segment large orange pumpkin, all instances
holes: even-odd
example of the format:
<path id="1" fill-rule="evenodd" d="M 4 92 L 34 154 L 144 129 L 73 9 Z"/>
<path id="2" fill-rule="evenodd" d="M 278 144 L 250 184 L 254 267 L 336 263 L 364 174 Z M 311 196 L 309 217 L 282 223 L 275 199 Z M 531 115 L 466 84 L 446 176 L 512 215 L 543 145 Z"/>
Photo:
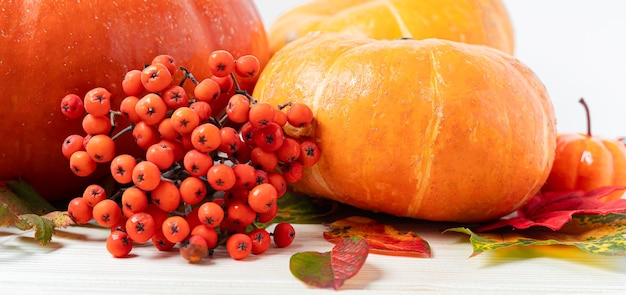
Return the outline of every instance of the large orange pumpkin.
<path id="1" fill-rule="evenodd" d="M 177 64 L 187 66 L 199 80 L 211 74 L 206 64 L 212 49 L 227 49 L 235 55 L 254 54 L 265 64 L 269 58 L 267 39 L 261 19 L 252 0 L 230 0 L 82 1 L 76 2 L 45 0 L 33 2 L 14 1 L 4 2 L 0 19 L 0 79 L 2 86 L 0 109 L 2 120 L 0 127 L 0 179 L 22 177 L 31 184 L 45 197 L 51 200 L 66 199 L 93 179 L 79 179 L 71 173 L 67 159 L 62 156 L 60 148 L 64 138 L 71 133 L 81 133 L 80 122 L 65 119 L 60 112 L 60 99 L 68 93 L 83 94 L 95 86 L 105 87 L 115 94 L 114 107 L 122 100 L 121 84 L 125 71 L 140 68 L 158 54 L 170 54 L 176 58 Z M 241 82 L 251 92 L 254 80 Z"/>
<path id="2" fill-rule="evenodd" d="M 587 116 L 588 127 L 586 133 L 563 133 L 557 135 L 557 141 L 554 164 L 547 180 L 542 189 L 543 192 L 556 191 L 566 192 L 576 190 L 589 191 L 606 186 L 626 186 L 626 148 L 623 143 L 615 139 L 604 138 L 599 136 L 592 135 L 591 130 L 589 109 L 583 99 L 579 101 L 584 105 Z M 606 201 L 614 200 L 622 197 L 625 191 L 615 191 L 602 199 Z"/>
<path id="3" fill-rule="evenodd" d="M 511 21 L 504 5 L 500 0 L 331 0 L 310 0 L 283 13 L 267 28 L 272 54 L 290 41 L 313 31 L 339 32 L 379 39 L 411 38 L 415 39 L 436 38 L 491 46 L 509 53 L 514 52 L 514 35 Z"/>
<path id="4" fill-rule="evenodd" d="M 469 222 L 484 221 L 508 214 L 534 196 L 545 181 L 553 163 L 556 134 L 553 107 L 542 83 L 530 69 L 511 56 L 487 47 L 437 39 L 415 40 L 376 40 L 333 33 L 317 33 L 303 37 L 287 45 L 273 56 L 262 73 L 253 93 L 254 98 L 276 104 L 291 102 L 304 102 L 313 109 L 316 123 L 307 135 L 315 137 L 321 149 L 321 158 L 317 164 L 305 170 L 303 179 L 293 185 L 294 189 L 303 193 L 332 199 L 364 209 L 427 220 Z"/>

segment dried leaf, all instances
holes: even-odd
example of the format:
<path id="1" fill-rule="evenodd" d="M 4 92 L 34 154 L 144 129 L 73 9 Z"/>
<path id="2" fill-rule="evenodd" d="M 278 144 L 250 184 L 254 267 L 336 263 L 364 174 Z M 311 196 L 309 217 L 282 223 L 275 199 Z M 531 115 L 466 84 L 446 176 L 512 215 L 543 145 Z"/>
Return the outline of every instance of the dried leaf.
<path id="1" fill-rule="evenodd" d="M 54 211 L 52 212 L 51 212 L 41 216 L 41 217 L 45 219 L 50 220 L 55 228 L 60 228 L 60 227 L 64 228 L 71 225 L 74 225 L 75 223 L 67 213 L 67 211 Z"/>
<path id="2" fill-rule="evenodd" d="M 293 275 L 300 280 L 309 285 L 321 288 L 331 288 L 338 289 L 343 285 L 345 281 L 358 273 L 365 262 L 368 255 L 369 249 L 367 242 L 359 237 L 354 236 L 342 240 L 337 243 L 330 252 L 321 253 L 317 252 L 302 252 L 292 255 L 290 261 L 290 270 Z"/>
<path id="3" fill-rule="evenodd" d="M 524 229 L 536 226 L 546 227 L 553 230 L 558 230 L 572 219 L 572 215 L 589 214 L 598 214 L 605 215 L 611 213 L 617 213 L 626 212 L 626 199 L 619 199 L 607 202 L 599 200 L 615 191 L 626 189 L 624 186 L 612 186 L 610 187 L 604 187 L 588 192 L 581 191 L 565 192 L 548 192 L 535 196 L 524 206 L 516 212 L 516 216 L 508 219 L 501 219 L 489 224 L 476 228 L 475 232 L 482 232 L 509 226 L 518 229 Z"/>
<path id="4" fill-rule="evenodd" d="M 626 214 L 613 214 L 601 215 L 579 215 L 573 216 L 572 220 L 560 229 L 556 231 L 543 227 L 535 227 L 524 230 L 511 231 L 507 230 L 501 230 L 497 232 L 477 233 L 465 227 L 452 228 L 446 231 L 460 232 L 470 235 L 470 239 L 474 252 L 472 256 L 485 252 L 507 247 L 518 246 L 545 245 L 563 245 L 574 246 L 586 252 L 604 255 L 626 255 Z"/>
<path id="5" fill-rule="evenodd" d="M 43 246 L 50 242 L 54 233 L 54 225 L 52 221 L 35 214 L 24 214 L 19 216 L 19 221 L 15 223 L 16 228 L 23 230 L 27 230 L 34 229 L 35 235 L 35 239 Z"/>
<path id="6" fill-rule="evenodd" d="M 4 203 L 0 203 L 0 226 L 13 226 L 18 220 L 18 216 L 11 210 L 10 210 L 8 205 Z"/>
<path id="7" fill-rule="evenodd" d="M 431 257 L 431 251 L 429 243 L 412 231 L 402 232 L 392 226 L 378 223 L 373 219 L 357 216 L 352 216 L 334 222 L 328 225 L 328 229 L 323 235 L 326 240 L 335 243 L 352 236 L 359 236 L 366 240 L 370 248 L 370 253 L 397 256 L 422 257 Z"/>

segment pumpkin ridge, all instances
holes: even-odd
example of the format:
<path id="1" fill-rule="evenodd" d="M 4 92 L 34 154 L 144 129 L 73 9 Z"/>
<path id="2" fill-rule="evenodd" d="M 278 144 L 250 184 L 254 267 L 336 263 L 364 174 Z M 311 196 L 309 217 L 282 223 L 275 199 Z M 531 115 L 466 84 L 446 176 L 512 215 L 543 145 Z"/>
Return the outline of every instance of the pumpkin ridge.
<path id="1" fill-rule="evenodd" d="M 389 1 L 384 1 L 385 5 L 394 16 L 396 22 L 401 32 L 403 38 L 410 38 L 412 37 L 412 33 L 403 20 L 396 7 L 392 5 Z"/>
<path id="2" fill-rule="evenodd" d="M 327 85 L 328 85 L 331 79 L 322 79 L 320 85 L 318 85 L 313 96 L 310 104 L 309 105 L 314 114 L 318 114 L 320 111 L 320 107 L 323 94 L 326 92 Z M 329 187 L 328 183 L 324 177 L 324 174 L 320 172 L 320 165 L 314 165 L 311 170 L 311 174 L 313 177 L 313 182 L 319 187 L 325 190 L 327 194 L 331 196 L 336 197 L 336 193 Z M 332 69 L 335 68 L 339 59 L 346 54 L 346 52 L 363 45 L 359 45 L 359 46 L 347 48 L 338 55 L 335 56 L 333 60 L 328 66 L 325 70 L 325 73 L 332 72 Z M 317 130 L 314 130 L 313 133 L 317 135 Z M 317 129 L 316 127 L 313 128 Z"/>
<path id="3" fill-rule="evenodd" d="M 439 87 L 440 75 L 437 65 L 437 60 L 434 49 L 430 51 L 431 79 L 431 86 L 433 90 L 433 95 L 432 104 L 433 108 L 432 117 L 423 134 L 431 134 L 430 139 L 427 145 L 429 148 L 427 152 L 422 155 L 422 165 L 415 165 L 414 170 L 415 168 L 414 174 L 417 178 L 417 186 L 415 195 L 411 197 L 407 211 L 407 215 L 414 215 L 418 213 L 420 209 L 429 184 L 432 171 L 432 166 L 435 154 L 433 148 L 439 134 L 438 130 L 443 116 L 442 111 L 441 104 L 443 104 Z"/>

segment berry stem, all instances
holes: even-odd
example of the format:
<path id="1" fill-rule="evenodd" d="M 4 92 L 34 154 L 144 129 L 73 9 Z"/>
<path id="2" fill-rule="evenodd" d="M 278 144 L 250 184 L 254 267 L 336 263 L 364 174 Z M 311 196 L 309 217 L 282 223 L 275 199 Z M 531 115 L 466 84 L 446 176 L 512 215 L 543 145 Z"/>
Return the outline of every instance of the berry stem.
<path id="1" fill-rule="evenodd" d="M 182 87 L 184 83 L 187 79 L 189 79 L 196 85 L 200 84 L 199 83 L 193 74 L 186 68 L 182 66 L 180 68 L 184 73 L 184 75 L 179 84 L 179 86 L 181 86 Z"/>
<path id="2" fill-rule="evenodd" d="M 292 104 L 292 102 L 286 102 L 288 103 L 281 104 L 276 107 L 280 110 L 281 110 L 288 106 L 291 106 Z"/>
<path id="3" fill-rule="evenodd" d="M 252 104 L 256 104 L 258 101 L 254 98 L 245 90 L 241 89 L 241 88 L 238 81 L 233 73 L 230 73 L 230 76 L 233 81 L 235 89 L 235 91 L 237 94 L 241 94 L 245 96 L 249 99 Z"/>
<path id="4" fill-rule="evenodd" d="M 581 103 L 582 104 L 584 108 L 586 113 L 587 127 L 587 134 L 588 136 L 592 136 L 591 132 L 591 128 L 590 113 L 588 106 L 583 98 L 580 98 L 579 103 Z"/>
<path id="5" fill-rule="evenodd" d="M 125 128 L 121 130 L 117 133 L 111 136 L 112 139 L 115 140 L 120 137 L 124 134 L 132 131 L 134 127 L 134 124 L 131 123 L 130 125 Z"/>
<path id="6" fill-rule="evenodd" d="M 242 91 L 243 91 L 240 86 L 234 74 L 232 73 L 230 73 L 230 76 L 233 81 L 234 85 L 235 88 L 237 93 L 241 92 Z"/>
<path id="7" fill-rule="evenodd" d="M 109 115 L 111 124 L 111 128 L 109 132 L 109 136 L 111 136 L 113 134 L 113 130 L 114 132 L 116 126 L 115 121 L 115 117 L 116 115 L 120 115 L 121 117 L 122 113 L 119 111 L 109 111 Z"/>
<path id="8" fill-rule="evenodd" d="M 126 189 L 119 189 L 117 190 L 113 193 L 109 199 L 114 200 L 112 201 L 117 201 L 117 199 L 119 199 L 125 190 Z"/>

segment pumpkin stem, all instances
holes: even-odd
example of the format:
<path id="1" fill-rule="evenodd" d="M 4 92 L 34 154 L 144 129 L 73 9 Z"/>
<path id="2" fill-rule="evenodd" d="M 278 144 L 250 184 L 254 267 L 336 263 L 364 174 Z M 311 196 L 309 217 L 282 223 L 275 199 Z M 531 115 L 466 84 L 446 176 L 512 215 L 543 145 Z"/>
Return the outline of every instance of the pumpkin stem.
<path id="1" fill-rule="evenodd" d="M 579 103 L 581 103 L 585 109 L 587 122 L 587 135 L 590 136 L 591 136 L 591 128 L 590 113 L 589 109 L 586 103 L 583 98 L 580 98 Z"/>

